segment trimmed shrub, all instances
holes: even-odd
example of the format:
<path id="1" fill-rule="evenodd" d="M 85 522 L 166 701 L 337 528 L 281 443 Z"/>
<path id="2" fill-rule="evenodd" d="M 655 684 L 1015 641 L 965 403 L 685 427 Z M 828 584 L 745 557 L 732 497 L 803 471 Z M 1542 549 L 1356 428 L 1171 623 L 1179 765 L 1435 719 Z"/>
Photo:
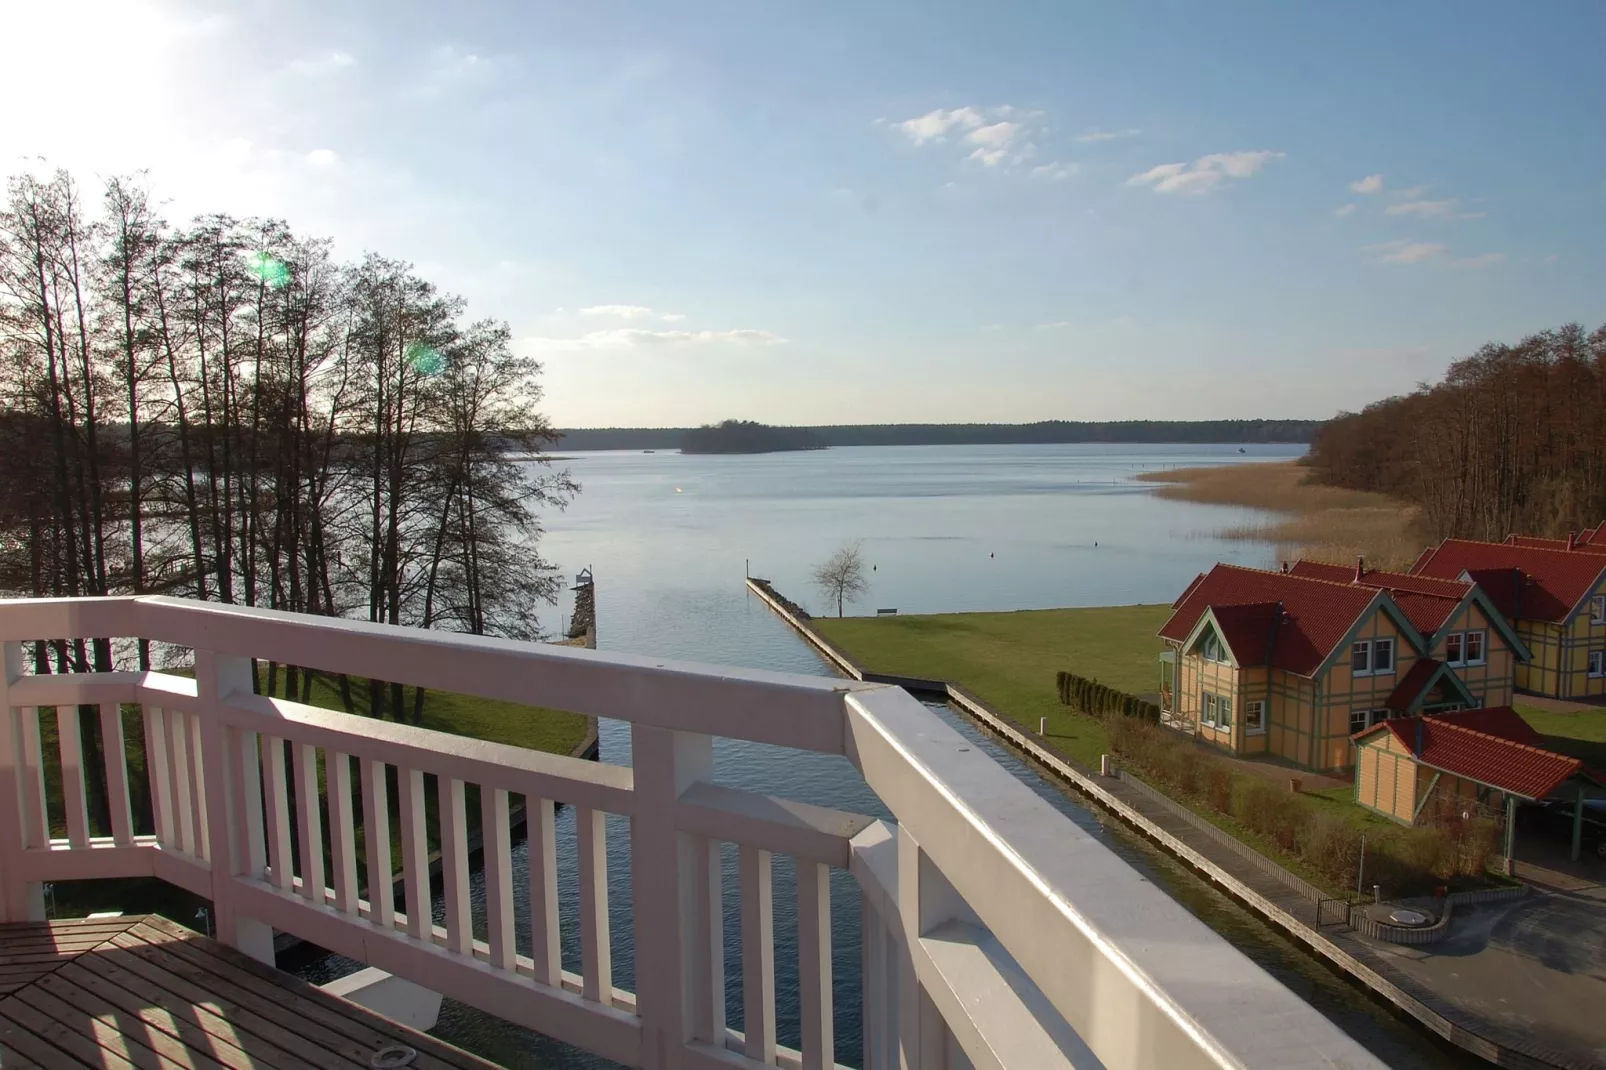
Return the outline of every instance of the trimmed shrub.
<path id="1" fill-rule="evenodd" d="M 1056 676 L 1056 687 L 1061 703 L 1092 715 L 1101 716 L 1112 713 L 1157 724 L 1160 719 L 1160 709 L 1158 705 L 1114 689 L 1088 678 L 1060 670 Z"/>
<path id="2" fill-rule="evenodd" d="M 1351 884 L 1356 876 L 1360 853 L 1360 833 L 1357 827 L 1339 816 L 1328 813 L 1315 813 L 1303 831 L 1300 855 L 1307 863 L 1330 879 L 1345 884 Z"/>
<path id="3" fill-rule="evenodd" d="M 1233 777 L 1231 771 L 1222 767 L 1217 763 L 1212 763 L 1206 775 L 1207 799 L 1209 805 L 1219 813 L 1230 814 L 1232 809 L 1233 795 Z"/>

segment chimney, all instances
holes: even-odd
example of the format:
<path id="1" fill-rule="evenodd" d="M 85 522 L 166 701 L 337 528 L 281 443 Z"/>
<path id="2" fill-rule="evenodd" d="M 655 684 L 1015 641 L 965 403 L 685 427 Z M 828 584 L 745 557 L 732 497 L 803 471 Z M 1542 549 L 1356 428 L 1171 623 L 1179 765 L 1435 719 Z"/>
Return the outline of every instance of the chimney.
<path id="1" fill-rule="evenodd" d="M 1281 571 L 1286 574 L 1289 570 L 1289 564 L 1285 559 L 1281 564 Z"/>
<path id="2" fill-rule="evenodd" d="M 1423 750 L 1424 738 L 1424 716 L 1418 715 L 1416 722 L 1416 732 L 1415 745 L 1413 751 L 1413 755 L 1420 758 Z"/>
<path id="3" fill-rule="evenodd" d="M 1567 538 L 1567 550 L 1571 551 L 1577 548 L 1577 531 L 1569 531 Z"/>
<path id="4" fill-rule="evenodd" d="M 1357 559 L 1354 580 L 1357 583 L 1361 583 L 1365 576 L 1364 556 L 1358 556 Z"/>

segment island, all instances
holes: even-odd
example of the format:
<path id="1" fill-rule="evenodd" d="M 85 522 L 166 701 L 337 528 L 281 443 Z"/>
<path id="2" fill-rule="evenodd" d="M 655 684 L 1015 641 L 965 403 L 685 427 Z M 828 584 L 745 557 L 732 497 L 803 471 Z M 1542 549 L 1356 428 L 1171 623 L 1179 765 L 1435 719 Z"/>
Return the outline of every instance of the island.
<path id="1" fill-rule="evenodd" d="M 823 438 L 814 429 L 799 427 L 776 427 L 752 421 L 726 420 L 717 425 L 709 425 L 687 430 L 680 438 L 680 451 L 685 454 L 745 454 L 822 449 L 829 448 Z"/>

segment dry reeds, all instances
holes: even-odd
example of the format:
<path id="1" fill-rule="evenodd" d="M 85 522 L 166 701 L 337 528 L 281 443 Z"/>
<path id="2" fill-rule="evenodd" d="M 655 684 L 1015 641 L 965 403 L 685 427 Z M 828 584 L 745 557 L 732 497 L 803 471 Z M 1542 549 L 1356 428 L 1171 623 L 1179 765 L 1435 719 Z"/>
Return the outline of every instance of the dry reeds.
<path id="1" fill-rule="evenodd" d="M 1377 568 L 1406 568 L 1427 543 L 1419 530 L 1418 509 L 1383 495 L 1308 482 L 1308 470 L 1292 461 L 1230 465 L 1143 473 L 1137 479 L 1165 484 L 1156 491 L 1159 497 L 1207 504 L 1237 506 L 1282 516 L 1232 527 L 1219 532 L 1223 537 L 1272 542 L 1279 547 L 1280 556 L 1349 563 L 1360 555 Z"/>

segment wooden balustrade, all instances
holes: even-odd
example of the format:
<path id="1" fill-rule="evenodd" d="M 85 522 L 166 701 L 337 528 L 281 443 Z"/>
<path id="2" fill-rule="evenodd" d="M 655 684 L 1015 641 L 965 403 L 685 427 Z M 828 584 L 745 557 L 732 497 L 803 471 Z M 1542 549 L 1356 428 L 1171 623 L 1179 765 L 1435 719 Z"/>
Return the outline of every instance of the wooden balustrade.
<path id="1" fill-rule="evenodd" d="M 43 881 L 122 876 L 157 876 L 212 899 L 220 938 L 270 958 L 272 930 L 282 930 L 629 1066 L 833 1068 L 839 1016 L 848 1009 L 862 1022 L 864 1067 L 1036 1067 L 1379 1066 L 1354 1043 L 898 688 L 698 666 L 157 598 L 0 601 L 0 921 L 39 917 Z M 526 751 L 252 694 L 250 657 L 561 709 L 631 721 L 633 769 Z M 848 756 L 897 818 L 897 824 L 715 785 L 712 739 L 721 736 Z M 28 675 L 22 645 L 35 639 L 144 638 L 196 650 L 195 678 L 152 672 Z M 796 864 L 799 1047 L 784 1047 L 777 1030 L 774 856 Z M 855 1009 L 833 1005 L 831 870 L 848 870 L 860 887 L 862 997 Z M 634 992 L 615 986 L 616 939 L 608 901 L 610 814 L 628 823 Z M 720 848 L 736 845 L 743 1031 L 727 1027 Z M 557 807 L 573 808 L 578 914 L 560 915 Z M 515 799 L 526 807 L 528 880 L 516 881 L 510 821 Z M 86 768 L 80 703 L 96 711 L 104 768 Z M 470 897 L 470 817 L 481 832 L 484 897 Z M 125 748 L 125 712 L 141 724 L 145 767 L 131 770 Z M 58 755 L 46 762 L 40 711 L 54 709 Z M 564 968 L 562 932 L 578 930 L 578 972 Z M 440 849 L 439 895 L 431 888 L 431 839 Z"/>

